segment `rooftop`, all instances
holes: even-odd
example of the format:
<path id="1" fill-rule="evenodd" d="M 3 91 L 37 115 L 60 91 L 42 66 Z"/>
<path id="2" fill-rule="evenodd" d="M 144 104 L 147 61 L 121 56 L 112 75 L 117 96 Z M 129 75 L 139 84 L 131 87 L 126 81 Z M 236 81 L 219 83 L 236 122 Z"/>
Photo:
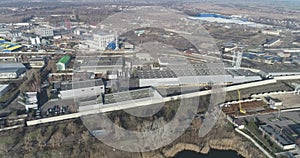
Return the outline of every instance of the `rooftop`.
<path id="1" fill-rule="evenodd" d="M 268 125 L 264 125 L 259 127 L 261 128 L 270 135 L 273 136 L 274 136 L 274 137 L 280 144 L 285 145 L 289 145 L 294 144 L 294 142 L 288 138 L 283 134 L 280 134 L 280 132 L 274 129 L 272 126 Z"/>
<path id="2" fill-rule="evenodd" d="M 225 69 L 221 67 L 215 66 L 209 66 L 209 68 L 207 64 L 197 64 L 193 65 L 187 64 L 183 66 L 177 65 L 169 65 L 169 66 L 159 70 L 139 70 L 138 73 L 138 77 L 142 79 L 149 78 L 175 78 L 183 76 L 217 76 L 221 75 L 222 76 L 226 75 L 237 76 L 259 76 L 259 75 L 248 70 L 236 69 Z"/>
<path id="3" fill-rule="evenodd" d="M 74 82 L 70 81 L 62 82 L 60 84 L 60 88 L 62 91 L 67 90 L 77 89 L 91 87 L 104 85 L 102 79 L 93 80 L 95 79 L 93 79 L 91 80 L 78 81 Z"/>
<path id="4" fill-rule="evenodd" d="M 66 56 L 68 55 L 64 56 L 57 62 L 61 63 L 66 64 L 69 62 L 70 58 L 70 56 Z"/>
<path id="5" fill-rule="evenodd" d="M 114 93 L 110 94 L 106 94 L 104 98 L 104 103 L 107 104 L 119 102 L 128 101 L 139 99 L 147 98 L 155 96 L 154 95 L 154 90 L 151 88 L 143 88 L 145 89 L 134 90 L 122 92 Z"/>
<path id="6" fill-rule="evenodd" d="M 123 57 L 94 57 L 92 58 L 84 58 L 82 63 L 81 66 L 100 66 L 117 65 L 123 65 L 122 58 Z"/>
<path id="7" fill-rule="evenodd" d="M 273 38 L 269 40 L 267 40 L 265 44 L 269 44 L 267 45 L 274 44 L 272 43 L 279 41 L 277 40 L 281 40 L 278 38 Z"/>

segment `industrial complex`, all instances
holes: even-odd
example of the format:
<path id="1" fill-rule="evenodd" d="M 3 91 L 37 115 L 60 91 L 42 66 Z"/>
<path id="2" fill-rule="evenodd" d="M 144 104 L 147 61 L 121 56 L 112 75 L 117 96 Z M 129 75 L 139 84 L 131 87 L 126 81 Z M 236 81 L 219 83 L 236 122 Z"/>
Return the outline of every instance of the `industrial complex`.
<path id="1" fill-rule="evenodd" d="M 160 111 L 158 115 L 166 113 L 169 117 L 176 113 L 175 105 L 179 102 L 183 103 L 187 100 L 198 99 L 209 105 L 203 105 L 199 103 L 199 110 L 195 112 L 195 120 L 200 122 L 201 130 L 197 130 L 199 137 L 204 137 L 211 131 L 221 115 L 226 119 L 226 130 L 232 129 L 251 141 L 267 157 L 278 157 L 283 156 L 300 158 L 300 96 L 300 48 L 294 44 L 299 35 L 300 24 L 293 29 L 254 20 L 247 16 L 229 15 L 213 13 L 199 13 L 174 11 L 173 15 L 164 14 L 164 9 L 138 16 L 131 13 L 142 11 L 138 9 L 114 8 L 116 12 L 121 12 L 122 19 L 118 21 L 106 20 L 97 26 L 92 22 L 86 22 L 87 18 L 82 18 L 73 11 L 71 15 L 58 15 L 54 14 L 48 17 L 34 15 L 24 18 L 25 23 L 0 24 L 0 133 L 24 127 L 34 128 L 36 125 L 47 124 L 86 116 L 106 113 L 113 117 L 115 113 L 127 112 L 136 108 L 142 109 L 160 104 L 164 105 L 169 104 L 174 107 Z M 126 120 L 134 119 L 133 117 L 127 118 L 125 116 L 114 120 L 116 124 L 121 124 Z M 143 126 L 136 125 L 136 130 L 145 130 Z M 124 29 L 122 24 L 127 25 L 133 30 Z M 149 128 L 153 128 L 159 125 L 149 123 Z M 161 24 L 156 18 L 162 19 L 166 25 Z M 103 129 L 97 129 L 97 134 L 101 135 Z M 91 9 L 86 14 L 91 13 L 98 9 Z M 123 13 L 134 16 L 123 17 Z M 168 120 L 164 118 L 157 124 Z"/>

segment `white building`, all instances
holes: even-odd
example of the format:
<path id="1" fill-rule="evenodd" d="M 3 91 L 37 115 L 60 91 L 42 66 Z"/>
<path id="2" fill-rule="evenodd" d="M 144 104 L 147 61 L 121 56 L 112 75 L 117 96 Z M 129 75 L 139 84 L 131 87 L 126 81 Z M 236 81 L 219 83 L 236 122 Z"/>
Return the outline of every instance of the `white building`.
<path id="1" fill-rule="evenodd" d="M 31 46 L 32 45 L 37 45 L 41 44 L 41 41 L 39 37 L 32 38 L 30 37 Z"/>
<path id="2" fill-rule="evenodd" d="M 37 92 L 26 92 L 25 95 L 25 106 L 26 110 L 33 109 L 37 109 L 38 107 L 38 105 Z"/>
<path id="3" fill-rule="evenodd" d="M 262 45 L 265 47 L 271 47 L 279 44 L 281 41 L 279 38 L 274 38 L 272 39 L 271 39 L 267 41 Z"/>
<path id="4" fill-rule="evenodd" d="M 268 35 L 280 36 L 281 30 L 262 30 L 262 33 Z"/>
<path id="5" fill-rule="evenodd" d="M 0 37 L 7 38 L 7 37 L 11 37 L 11 29 L 7 28 L 0 28 Z"/>
<path id="6" fill-rule="evenodd" d="M 35 68 L 39 68 L 44 67 L 46 63 L 46 59 L 43 57 L 36 57 L 29 59 L 29 61 L 30 67 Z"/>
<path id="7" fill-rule="evenodd" d="M 268 101 L 270 108 L 275 109 L 276 109 L 280 106 L 283 106 L 283 102 L 280 100 L 276 98 L 268 97 L 266 97 L 267 102 Z"/>
<path id="8" fill-rule="evenodd" d="M 123 45 L 124 49 L 131 50 L 132 50 L 136 47 L 134 45 L 128 42 L 124 42 Z"/>
<path id="9" fill-rule="evenodd" d="M 88 48 L 99 50 L 105 50 L 107 48 L 108 44 L 114 41 L 115 39 L 115 35 L 113 34 L 106 34 L 103 33 L 99 34 L 95 34 L 93 35 L 93 39 L 91 40 L 87 40 L 86 44 L 90 47 Z"/>
<path id="10" fill-rule="evenodd" d="M 35 34 L 40 36 L 43 37 L 50 37 L 54 36 L 54 34 L 53 29 L 49 28 L 42 28 L 40 27 L 35 29 Z"/>
<path id="11" fill-rule="evenodd" d="M 26 69 L 24 65 L 20 63 L 2 63 L 4 64 L 0 64 L 0 79 L 12 79 L 17 78 L 26 72 Z"/>
<path id="12" fill-rule="evenodd" d="M 157 70 L 141 70 L 137 72 L 137 74 L 139 81 L 139 87 L 156 86 L 189 85 L 195 85 L 195 84 L 199 85 L 201 84 L 206 85 L 212 83 L 222 83 L 233 84 L 249 82 L 258 81 L 262 79 L 259 75 L 247 70 L 237 69 L 228 69 L 216 68 L 216 71 L 208 68 L 204 68 L 208 66 L 206 66 L 201 64 L 189 65 L 188 64 L 183 66 L 173 65 L 168 65 L 168 68 Z"/>
<path id="13" fill-rule="evenodd" d="M 289 150 L 294 149 L 296 148 L 296 144 L 285 135 L 284 132 L 280 132 L 270 125 L 263 125 L 259 127 L 259 130 L 263 132 L 264 135 L 266 135 L 274 142 L 284 150 Z"/>
<path id="14" fill-rule="evenodd" d="M 58 96 L 62 99 L 78 98 L 80 97 L 93 96 L 102 94 L 105 92 L 105 88 L 102 80 L 100 79 L 96 80 L 87 80 L 83 81 L 67 82 L 62 82 L 60 88 L 60 96 Z"/>

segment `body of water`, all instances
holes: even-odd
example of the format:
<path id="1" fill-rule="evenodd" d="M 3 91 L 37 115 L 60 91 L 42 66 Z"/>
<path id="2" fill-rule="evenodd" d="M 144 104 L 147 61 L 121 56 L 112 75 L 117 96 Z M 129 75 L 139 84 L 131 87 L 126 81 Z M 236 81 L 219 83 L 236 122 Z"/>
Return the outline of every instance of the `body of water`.
<path id="1" fill-rule="evenodd" d="M 236 152 L 231 150 L 227 151 L 219 150 L 209 150 L 211 151 L 207 154 L 203 154 L 191 151 L 183 151 L 177 154 L 174 158 L 244 158 L 236 153 L 238 152 Z"/>

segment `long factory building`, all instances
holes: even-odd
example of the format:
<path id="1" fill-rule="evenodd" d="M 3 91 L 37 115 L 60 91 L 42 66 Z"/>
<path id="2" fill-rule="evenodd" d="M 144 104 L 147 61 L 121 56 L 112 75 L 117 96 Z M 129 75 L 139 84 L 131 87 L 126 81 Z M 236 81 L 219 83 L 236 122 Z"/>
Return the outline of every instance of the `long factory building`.
<path id="1" fill-rule="evenodd" d="M 212 64 L 205 63 L 199 64 L 188 64 L 183 61 L 174 62 L 172 58 L 172 62 L 163 60 L 159 60 L 161 67 L 148 69 L 138 69 L 135 73 L 133 70 L 139 67 L 143 67 L 143 62 L 130 61 L 128 58 L 112 57 L 103 57 L 99 58 L 78 60 L 79 68 L 76 70 L 83 71 L 105 74 L 108 76 L 108 79 L 129 78 L 136 80 L 138 80 L 139 87 L 158 86 L 171 86 L 200 84 L 221 83 L 233 84 L 244 83 L 262 80 L 262 78 L 259 73 L 255 73 L 249 70 L 239 69 L 235 69 L 231 67 L 224 67 L 224 65 Z M 113 70 L 115 77 L 109 73 Z"/>
<path id="2" fill-rule="evenodd" d="M 186 65 L 185 67 L 181 67 L 177 65 L 170 65 L 165 68 L 157 70 L 142 70 L 138 71 L 139 85 L 140 87 L 153 86 L 166 86 L 187 85 L 200 84 L 219 83 L 223 83 L 234 84 L 250 82 L 262 80 L 262 79 L 259 75 L 248 70 L 228 68 L 224 68 L 220 67 L 209 68 L 203 64 L 196 64 L 194 65 Z"/>

